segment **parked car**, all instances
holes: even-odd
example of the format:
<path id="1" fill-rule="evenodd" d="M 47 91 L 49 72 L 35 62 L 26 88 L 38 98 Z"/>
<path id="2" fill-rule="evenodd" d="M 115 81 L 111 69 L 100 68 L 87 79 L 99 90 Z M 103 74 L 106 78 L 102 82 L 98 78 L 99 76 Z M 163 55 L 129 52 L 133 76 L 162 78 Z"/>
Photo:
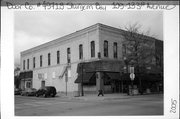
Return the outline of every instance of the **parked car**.
<path id="1" fill-rule="evenodd" d="M 24 96 L 35 96 L 35 95 L 37 91 L 35 88 L 27 88 L 21 92 L 21 95 Z"/>
<path id="2" fill-rule="evenodd" d="M 56 88 L 52 86 L 45 86 L 45 88 L 40 88 L 36 93 L 36 97 L 42 96 L 46 97 L 51 96 L 51 97 L 55 97 L 56 93 L 57 95 Z"/>
<path id="3" fill-rule="evenodd" d="M 20 95 L 22 90 L 19 88 L 15 88 L 14 93 L 16 95 Z"/>

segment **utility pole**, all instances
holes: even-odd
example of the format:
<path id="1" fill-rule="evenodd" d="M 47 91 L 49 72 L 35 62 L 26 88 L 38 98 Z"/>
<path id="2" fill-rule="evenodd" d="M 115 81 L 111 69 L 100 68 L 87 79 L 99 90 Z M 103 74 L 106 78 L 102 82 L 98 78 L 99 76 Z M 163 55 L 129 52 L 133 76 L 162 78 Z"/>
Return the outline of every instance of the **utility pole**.
<path id="1" fill-rule="evenodd" d="M 65 76 L 66 88 L 66 97 L 67 95 L 67 86 L 68 74 L 66 70 Z"/>
<path id="2" fill-rule="evenodd" d="M 81 86 L 81 95 L 84 96 L 83 85 L 83 64 L 81 64 L 82 71 L 81 69 L 82 74 L 81 81 L 82 79 Z"/>

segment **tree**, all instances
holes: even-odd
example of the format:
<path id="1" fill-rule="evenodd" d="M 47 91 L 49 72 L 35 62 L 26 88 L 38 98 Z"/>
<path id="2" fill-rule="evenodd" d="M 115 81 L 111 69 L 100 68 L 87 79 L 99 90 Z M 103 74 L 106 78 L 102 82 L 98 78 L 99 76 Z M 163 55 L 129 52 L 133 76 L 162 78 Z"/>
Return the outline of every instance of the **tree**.
<path id="1" fill-rule="evenodd" d="M 141 77 L 140 75 L 146 72 L 146 67 L 151 64 L 152 64 L 155 59 L 155 44 L 154 46 L 155 41 L 154 38 L 147 36 L 150 32 L 150 30 L 148 30 L 145 32 L 141 31 L 142 25 L 141 25 L 137 22 L 133 24 L 129 24 L 128 26 L 125 26 L 126 31 L 125 31 L 123 35 L 125 39 L 123 42 L 123 53 L 124 61 L 126 65 L 130 65 L 134 67 L 135 71 L 136 77 L 138 77 L 139 81 L 139 87 L 140 91 L 142 89 L 141 82 Z"/>
<path id="2" fill-rule="evenodd" d="M 14 82 L 15 88 L 19 88 L 20 83 L 20 79 L 19 75 L 20 69 L 21 68 L 17 67 L 14 69 Z"/>

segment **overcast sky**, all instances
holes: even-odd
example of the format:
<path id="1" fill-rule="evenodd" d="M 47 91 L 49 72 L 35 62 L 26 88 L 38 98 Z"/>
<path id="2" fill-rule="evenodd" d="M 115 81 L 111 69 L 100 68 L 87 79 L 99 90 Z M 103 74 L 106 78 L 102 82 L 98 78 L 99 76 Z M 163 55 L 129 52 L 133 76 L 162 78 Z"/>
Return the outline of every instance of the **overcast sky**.
<path id="1" fill-rule="evenodd" d="M 138 22 L 143 26 L 142 29 L 146 31 L 150 28 L 150 34 L 161 40 L 163 40 L 163 13 L 159 11 L 86 11 L 80 12 L 82 11 L 75 11 L 47 12 L 43 12 L 45 11 L 39 12 L 32 12 L 16 11 L 14 17 L 15 15 L 14 23 L 15 27 L 14 28 L 15 32 L 14 39 L 14 45 L 15 65 L 21 64 L 20 63 L 20 52 L 22 51 L 58 38 L 69 34 L 81 29 L 92 25 L 98 23 L 100 23 L 119 28 L 123 28 L 124 26 Z"/>

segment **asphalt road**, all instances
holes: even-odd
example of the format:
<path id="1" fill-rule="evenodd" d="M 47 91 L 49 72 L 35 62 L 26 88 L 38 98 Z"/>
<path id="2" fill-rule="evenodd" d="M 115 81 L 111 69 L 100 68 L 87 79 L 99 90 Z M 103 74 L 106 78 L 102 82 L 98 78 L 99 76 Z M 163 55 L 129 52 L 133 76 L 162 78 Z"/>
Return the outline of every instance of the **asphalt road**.
<path id="1" fill-rule="evenodd" d="M 20 96 L 15 96 L 15 115 L 18 116 L 116 116 L 137 115 L 163 115 L 163 95 L 159 95 L 155 94 L 157 95 L 136 96 L 134 96 L 131 98 L 104 100 L 90 100 L 86 101 L 84 100 L 70 99 L 57 97 L 53 98 L 43 98 Z"/>

